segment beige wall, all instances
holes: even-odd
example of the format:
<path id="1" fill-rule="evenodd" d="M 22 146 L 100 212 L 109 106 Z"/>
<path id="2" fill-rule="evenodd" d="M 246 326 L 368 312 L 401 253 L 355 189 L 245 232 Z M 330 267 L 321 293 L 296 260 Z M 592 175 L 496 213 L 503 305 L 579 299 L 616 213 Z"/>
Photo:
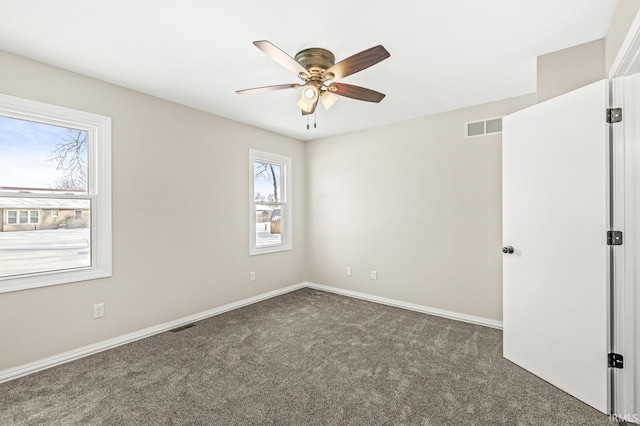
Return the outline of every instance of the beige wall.
<path id="1" fill-rule="evenodd" d="M 618 4 L 605 39 L 605 69 L 608 74 L 628 31 L 640 8 L 640 0 L 618 0 Z"/>
<path id="2" fill-rule="evenodd" d="M 464 122 L 507 114 L 536 103 L 532 94 L 372 129 L 310 142 L 306 145 L 307 175 L 307 254 L 308 281 L 441 309 L 498 320 L 502 319 L 502 278 L 501 135 L 467 139 L 463 138 Z M 371 270 L 378 270 L 378 281 L 370 280 Z M 353 277 L 346 277 L 347 266 L 353 267 Z"/>
<path id="3" fill-rule="evenodd" d="M 537 103 L 576 89 L 605 78 L 605 38 L 537 57 Z"/>
<path id="4" fill-rule="evenodd" d="M 0 294 L 0 370 L 12 367 L 135 331 L 303 281 L 305 277 L 304 145 L 300 142 L 159 99 L 5 53 L 0 52 L 0 92 L 104 115 L 112 117 L 113 231 L 113 278 Z M 294 199 L 294 250 L 265 256 L 248 257 L 248 151 L 250 147 L 293 157 Z M 92 320 L 92 304 L 105 302 L 105 318 Z M 249 271 L 256 271 L 257 281 L 249 283 Z"/>
<path id="5" fill-rule="evenodd" d="M 584 86 L 607 77 L 613 63 L 632 23 L 640 9 L 640 0 L 619 0 L 613 17 L 605 38 L 537 57 L 537 102 L 543 101 Z"/>

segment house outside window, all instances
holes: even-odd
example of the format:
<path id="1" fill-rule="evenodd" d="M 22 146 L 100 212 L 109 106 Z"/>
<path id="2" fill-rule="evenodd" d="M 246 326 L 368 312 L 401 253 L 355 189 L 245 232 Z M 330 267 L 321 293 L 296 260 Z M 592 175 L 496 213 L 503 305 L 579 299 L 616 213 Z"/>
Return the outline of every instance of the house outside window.
<path id="1" fill-rule="evenodd" d="M 111 220 L 110 173 L 111 119 L 103 116 L 0 94 L 0 217 L 5 217 L 0 228 L 0 293 L 5 292 L 111 276 Z"/>
<path id="2" fill-rule="evenodd" d="M 250 229 L 249 254 L 254 255 L 270 253 L 292 249 L 292 211 L 291 204 L 292 184 L 291 180 L 292 158 L 258 150 L 250 149 L 249 154 L 249 179 L 250 185 L 249 192 L 250 196 L 249 205 Z"/>

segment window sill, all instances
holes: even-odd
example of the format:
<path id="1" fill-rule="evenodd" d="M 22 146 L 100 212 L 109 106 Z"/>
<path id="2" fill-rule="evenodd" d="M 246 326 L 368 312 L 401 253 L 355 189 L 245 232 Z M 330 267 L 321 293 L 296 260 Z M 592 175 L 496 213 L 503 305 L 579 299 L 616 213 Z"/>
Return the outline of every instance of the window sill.
<path id="1" fill-rule="evenodd" d="M 104 278 L 112 276 L 111 270 L 92 268 L 69 271 L 54 272 L 56 273 L 49 272 L 38 275 L 37 274 L 26 276 L 17 276 L 0 278 L 0 293 L 5 293 L 43 287 Z"/>
<path id="2" fill-rule="evenodd" d="M 292 250 L 292 245 L 290 244 L 285 244 L 287 245 L 270 246 L 262 248 L 255 248 L 251 249 L 249 254 L 250 256 L 266 254 L 285 251 Z"/>

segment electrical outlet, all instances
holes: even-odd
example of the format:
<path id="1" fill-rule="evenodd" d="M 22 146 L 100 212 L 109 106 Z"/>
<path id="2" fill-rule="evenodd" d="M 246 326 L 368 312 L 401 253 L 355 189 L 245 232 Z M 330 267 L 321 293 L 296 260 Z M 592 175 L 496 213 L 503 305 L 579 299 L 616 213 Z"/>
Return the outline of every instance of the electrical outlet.
<path id="1" fill-rule="evenodd" d="M 98 304 L 94 304 L 93 307 L 93 318 L 95 319 L 99 318 L 104 317 L 104 303 L 100 303 Z"/>
<path id="2" fill-rule="evenodd" d="M 255 272 L 250 272 L 250 281 L 253 282 L 256 280 Z"/>
<path id="3" fill-rule="evenodd" d="M 378 276 L 377 271 L 373 270 L 371 272 L 371 279 L 373 280 L 377 280 L 378 278 Z"/>
<path id="4" fill-rule="evenodd" d="M 347 267 L 346 270 L 346 275 L 348 276 L 352 276 L 352 269 L 351 267 Z"/>

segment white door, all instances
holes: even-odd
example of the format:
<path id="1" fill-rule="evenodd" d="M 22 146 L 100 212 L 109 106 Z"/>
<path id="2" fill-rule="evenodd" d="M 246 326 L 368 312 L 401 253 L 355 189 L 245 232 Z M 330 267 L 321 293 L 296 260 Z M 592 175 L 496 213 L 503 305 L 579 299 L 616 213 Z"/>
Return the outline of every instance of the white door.
<path id="1" fill-rule="evenodd" d="M 609 221 L 607 124 L 605 118 L 607 103 L 607 81 L 603 80 L 507 116 L 503 120 L 503 243 L 514 248 L 513 254 L 503 254 L 503 291 L 504 357 L 604 413 L 608 411 L 607 355 L 608 343 L 608 247 L 605 240 Z"/>

